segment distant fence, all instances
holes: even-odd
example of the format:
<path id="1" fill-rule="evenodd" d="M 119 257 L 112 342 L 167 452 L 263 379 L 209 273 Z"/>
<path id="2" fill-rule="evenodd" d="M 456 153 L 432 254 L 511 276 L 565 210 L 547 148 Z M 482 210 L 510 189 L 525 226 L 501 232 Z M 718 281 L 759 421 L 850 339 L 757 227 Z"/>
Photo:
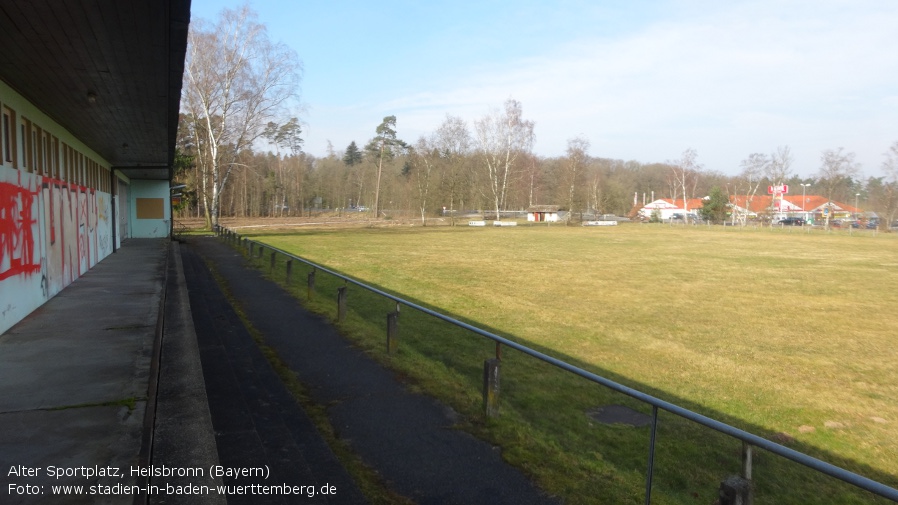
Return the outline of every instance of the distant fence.
<path id="1" fill-rule="evenodd" d="M 652 409 L 649 448 L 646 476 L 645 501 L 647 505 L 651 503 L 652 483 L 659 409 L 660 409 L 742 441 L 742 478 L 748 481 L 748 496 L 731 502 L 751 504 L 752 456 L 754 447 L 760 448 L 826 475 L 835 478 L 882 497 L 898 502 L 898 490 L 878 482 L 781 445 L 761 437 L 605 378 L 505 338 L 368 285 L 278 248 L 240 236 L 235 232 L 223 227 L 216 227 L 215 234 L 232 244 L 244 247 L 251 256 L 263 257 L 263 250 L 269 250 L 272 269 L 275 263 L 275 253 L 289 258 L 286 274 L 289 280 L 293 260 L 313 268 L 308 280 L 310 293 L 314 286 L 315 272 L 319 271 L 333 276 L 395 302 L 436 318 L 455 326 L 465 329 L 495 342 L 497 359 L 501 356 L 501 346 L 507 346 L 544 362 L 650 405 Z M 484 368 L 484 402 L 488 414 L 490 410 L 487 397 L 491 395 L 498 383 L 490 381 L 490 374 L 499 372 L 489 368 L 489 359 Z M 340 320 L 346 315 L 345 287 L 340 289 L 337 299 L 337 313 Z"/>

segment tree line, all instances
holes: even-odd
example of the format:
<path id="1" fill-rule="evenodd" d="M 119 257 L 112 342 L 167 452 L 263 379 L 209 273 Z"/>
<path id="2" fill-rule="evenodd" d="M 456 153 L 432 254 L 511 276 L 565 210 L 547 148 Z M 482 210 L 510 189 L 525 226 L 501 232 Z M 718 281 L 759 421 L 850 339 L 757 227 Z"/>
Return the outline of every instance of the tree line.
<path id="1" fill-rule="evenodd" d="M 319 157 L 304 152 L 300 120 L 286 112 L 289 101 L 298 96 L 301 65 L 293 50 L 271 42 L 249 7 L 224 11 L 215 25 L 191 24 L 178 135 L 177 182 L 186 184 L 180 215 L 205 217 L 208 226 L 216 225 L 219 216 L 254 217 L 305 216 L 320 212 L 361 213 L 379 219 L 413 215 L 425 225 L 429 217 L 450 220 L 469 211 L 500 218 L 505 211 L 522 211 L 536 205 L 558 205 L 572 221 L 600 214 L 630 215 L 636 206 L 658 198 L 691 199 L 711 195 L 766 195 L 766 186 L 786 184 L 796 188 L 805 183 L 808 193 L 821 195 L 831 200 L 853 203 L 856 199 L 891 223 L 898 215 L 898 141 L 888 148 L 882 167 L 884 176 L 862 179 L 854 154 L 839 148 L 822 151 L 818 172 L 810 179 L 792 173 L 793 156 L 788 146 L 780 146 L 767 153 L 748 153 L 736 176 L 704 168 L 695 149 L 686 149 L 678 159 L 651 163 L 610 159 L 590 154 L 590 141 L 582 136 L 569 139 L 565 155 L 545 158 L 534 153 L 535 123 L 525 118 L 522 104 L 512 98 L 472 123 L 448 114 L 433 132 L 409 143 L 398 137 L 396 116 L 388 116 L 372 129 L 372 137 L 361 147 L 354 141 L 339 151 L 329 143 L 326 155 Z"/>

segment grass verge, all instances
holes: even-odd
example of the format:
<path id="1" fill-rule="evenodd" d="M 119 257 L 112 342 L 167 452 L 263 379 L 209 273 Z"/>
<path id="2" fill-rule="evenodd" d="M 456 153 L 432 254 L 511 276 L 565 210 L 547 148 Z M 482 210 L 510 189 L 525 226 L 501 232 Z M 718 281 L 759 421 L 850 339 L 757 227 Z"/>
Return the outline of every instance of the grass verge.
<path id="1" fill-rule="evenodd" d="M 894 353 L 887 344 L 895 293 L 871 288 L 872 282 L 888 284 L 896 262 L 893 238 L 793 235 L 773 230 L 724 231 L 639 227 L 617 229 L 612 233 L 559 227 L 552 229 L 489 230 L 368 230 L 314 231 L 259 237 L 267 242 L 336 268 L 384 289 L 430 301 L 428 305 L 507 336 L 596 373 L 895 486 L 888 422 L 895 422 Z M 598 406 L 619 404 L 646 411 L 639 403 L 511 351 L 502 355 L 502 417 L 487 421 L 480 415 L 480 366 L 494 351 L 491 343 L 412 311 L 401 312 L 401 350 L 395 357 L 384 354 L 384 316 L 393 303 L 351 286 L 349 318 L 339 328 L 374 357 L 402 372 L 413 386 L 441 398 L 463 415 L 459 426 L 503 447 L 505 458 L 528 472 L 542 487 L 572 503 L 636 503 L 642 500 L 648 429 L 594 423 L 585 413 Z M 740 443 L 670 415 L 662 415 L 659 427 L 654 503 L 711 503 L 720 480 L 740 470 Z M 755 459 L 756 503 L 863 503 L 873 500 L 864 493 L 763 452 Z M 341 282 L 319 274 L 311 309 L 334 317 L 332 295 Z M 307 296 L 303 281 L 308 270 L 294 265 L 292 291 L 301 300 Z M 276 256 L 274 279 L 283 283 L 284 258 Z M 861 298 L 874 316 L 857 318 Z M 256 263 L 262 270 L 270 270 L 268 254 Z M 777 300 L 789 300 L 788 310 L 781 310 Z M 833 335 L 832 341 L 819 341 L 819 335 Z M 869 357 L 869 348 L 883 350 Z"/>

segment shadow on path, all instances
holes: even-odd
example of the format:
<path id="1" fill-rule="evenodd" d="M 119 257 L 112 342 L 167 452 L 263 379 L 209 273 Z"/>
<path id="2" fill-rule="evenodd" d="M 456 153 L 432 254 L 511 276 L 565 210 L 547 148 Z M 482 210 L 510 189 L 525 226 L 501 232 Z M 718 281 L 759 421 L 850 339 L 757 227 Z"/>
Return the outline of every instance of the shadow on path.
<path id="1" fill-rule="evenodd" d="M 454 411 L 427 396 L 408 392 L 394 376 L 345 340 L 326 320 L 305 310 L 296 300 L 257 271 L 246 267 L 242 256 L 213 237 L 195 237 L 182 250 L 187 279 L 221 462 L 223 466 L 250 467 L 270 464 L 272 476 L 266 484 L 285 482 L 295 485 L 329 483 L 337 488 L 337 494 L 322 503 L 358 503 L 364 500 L 308 421 L 284 388 L 217 286 L 203 262 L 205 258 L 222 278 L 246 317 L 303 383 L 316 403 L 329 406 L 328 416 L 339 436 L 398 493 L 422 504 L 527 504 L 558 503 L 542 494 L 522 473 L 503 462 L 499 449 L 454 428 Z"/>

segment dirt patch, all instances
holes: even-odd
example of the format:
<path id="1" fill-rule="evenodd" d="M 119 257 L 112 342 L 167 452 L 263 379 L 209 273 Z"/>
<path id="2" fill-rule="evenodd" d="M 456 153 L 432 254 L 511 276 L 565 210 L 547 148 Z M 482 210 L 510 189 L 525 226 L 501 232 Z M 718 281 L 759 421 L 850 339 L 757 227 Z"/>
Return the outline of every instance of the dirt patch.
<path id="1" fill-rule="evenodd" d="M 615 405 L 608 405 L 591 410 L 587 412 L 587 416 L 594 420 L 604 424 L 621 424 L 636 427 L 651 425 L 651 416 L 642 413 L 625 406 Z"/>

